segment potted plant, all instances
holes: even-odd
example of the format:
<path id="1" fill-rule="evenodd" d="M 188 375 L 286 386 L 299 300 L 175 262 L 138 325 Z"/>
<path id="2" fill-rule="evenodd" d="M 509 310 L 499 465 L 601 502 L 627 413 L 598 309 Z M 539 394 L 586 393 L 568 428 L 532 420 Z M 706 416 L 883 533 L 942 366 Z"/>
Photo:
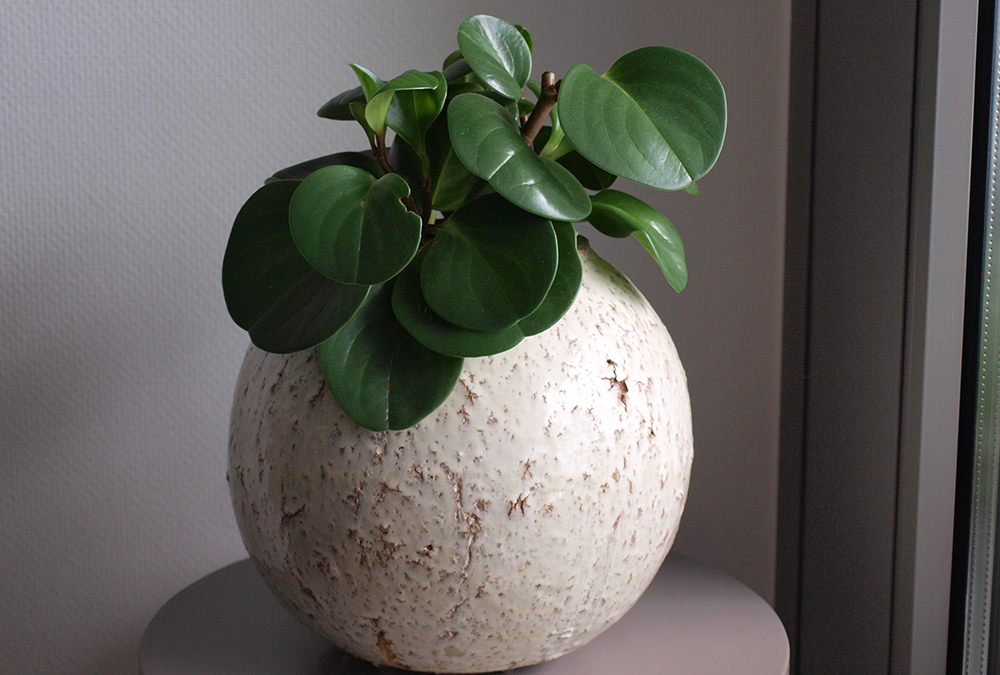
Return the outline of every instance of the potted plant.
<path id="1" fill-rule="evenodd" d="M 680 292 L 688 277 L 677 229 L 651 206 L 610 186 L 620 177 L 659 189 L 697 192 L 695 182 L 713 167 L 723 142 L 726 116 L 725 92 L 713 72 L 694 56 L 668 47 L 646 47 L 624 55 L 601 76 L 585 64 L 532 81 L 532 37 L 524 28 L 490 16 L 473 16 L 459 26 L 457 49 L 436 72 L 409 70 L 387 81 L 360 65 L 350 64 L 361 85 L 329 100 L 318 115 L 360 124 L 369 149 L 331 154 L 279 171 L 252 195 L 236 217 L 222 268 L 227 309 L 252 340 L 238 381 L 231 426 L 229 481 L 240 530 L 251 556 L 278 597 L 299 618 L 349 652 L 379 664 L 436 672 L 483 672 L 543 662 L 583 644 L 625 614 L 649 583 L 673 542 L 686 496 L 691 460 L 690 408 L 684 372 L 665 327 L 636 288 L 578 237 L 573 223 L 587 221 L 606 236 L 636 238 L 658 262 L 668 282 Z"/>

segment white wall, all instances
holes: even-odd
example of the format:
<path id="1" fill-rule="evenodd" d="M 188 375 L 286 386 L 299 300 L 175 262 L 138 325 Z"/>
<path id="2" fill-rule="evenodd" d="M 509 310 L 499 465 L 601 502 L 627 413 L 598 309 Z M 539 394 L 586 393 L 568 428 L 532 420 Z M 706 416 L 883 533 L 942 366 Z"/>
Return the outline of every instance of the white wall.
<path id="1" fill-rule="evenodd" d="M 232 387 L 247 339 L 226 314 L 219 281 L 221 260 L 232 219 L 245 198 L 276 168 L 339 149 L 365 146 L 352 125 L 317 119 L 313 112 L 330 96 L 355 84 L 346 62 L 356 60 L 389 77 L 408 67 L 434 68 L 454 46 L 454 29 L 470 13 L 489 12 L 530 26 L 536 41 L 536 65 L 562 74 L 572 63 L 587 62 L 600 72 L 622 53 L 646 44 L 668 44 L 693 52 L 717 70 L 727 89 L 731 115 L 727 145 L 714 172 L 700 183 L 701 197 L 636 191 L 667 214 L 684 235 L 691 274 L 690 287 L 677 297 L 634 241 L 596 241 L 594 246 L 636 280 L 669 325 L 688 369 L 695 413 L 696 457 L 691 496 L 676 549 L 722 568 L 771 599 L 774 567 L 789 1 L 615 2 L 470 2 L 299 0 L 271 3 L 241 1 L 11 0 L 0 5 L 0 344 L 0 674 L 134 673 L 139 636 L 156 609 L 182 586 L 244 554 L 230 511 L 224 475 L 227 423 Z"/>

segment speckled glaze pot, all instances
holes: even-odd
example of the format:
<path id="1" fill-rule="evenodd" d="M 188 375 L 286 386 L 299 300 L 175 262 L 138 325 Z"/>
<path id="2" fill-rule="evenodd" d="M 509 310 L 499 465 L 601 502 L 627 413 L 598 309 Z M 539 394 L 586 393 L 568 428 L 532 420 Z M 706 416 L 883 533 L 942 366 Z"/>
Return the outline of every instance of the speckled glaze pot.
<path id="1" fill-rule="evenodd" d="M 356 426 L 339 408 L 326 388 L 314 351 L 275 356 L 250 347 L 240 374 L 233 409 L 228 477 L 238 523 L 248 551 L 275 594 L 299 619 L 346 651 L 374 663 L 421 671 L 470 673 L 501 670 L 550 660 L 581 646 L 618 620 L 642 595 L 673 543 L 686 498 L 692 458 L 691 417 L 685 374 L 670 335 L 646 300 L 624 276 L 585 247 L 583 284 L 577 301 L 558 325 L 493 358 L 467 359 L 456 390 L 432 416 L 406 431 L 374 433 Z"/>

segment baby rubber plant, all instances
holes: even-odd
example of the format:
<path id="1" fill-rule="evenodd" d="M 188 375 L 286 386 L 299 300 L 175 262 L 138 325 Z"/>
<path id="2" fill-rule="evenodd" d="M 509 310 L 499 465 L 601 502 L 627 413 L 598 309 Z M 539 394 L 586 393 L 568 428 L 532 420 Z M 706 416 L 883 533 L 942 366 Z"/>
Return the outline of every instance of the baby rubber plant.
<path id="1" fill-rule="evenodd" d="M 680 291 L 688 280 L 683 248 L 677 229 L 650 205 L 611 186 L 618 177 L 654 188 L 698 193 L 695 182 L 713 168 L 727 129 L 724 87 L 710 68 L 691 54 L 665 46 L 644 47 L 626 54 L 601 75 L 585 64 L 572 67 L 560 81 L 549 71 L 532 81 L 532 37 L 525 28 L 483 14 L 463 21 L 457 35 L 458 49 L 446 58 L 440 71 L 409 70 L 387 81 L 360 65 L 350 64 L 361 85 L 337 95 L 319 110 L 320 117 L 358 122 L 367 137 L 369 149 L 334 153 L 278 171 L 247 200 L 235 219 L 223 262 L 222 279 L 228 311 L 257 347 L 277 354 L 317 348 L 324 377 L 337 403 L 355 422 L 371 430 L 406 429 L 434 411 L 453 390 L 465 359 L 496 354 L 552 327 L 574 303 L 582 278 L 574 222 L 589 221 L 597 231 L 612 237 L 634 237 L 655 259 L 672 287 Z"/>

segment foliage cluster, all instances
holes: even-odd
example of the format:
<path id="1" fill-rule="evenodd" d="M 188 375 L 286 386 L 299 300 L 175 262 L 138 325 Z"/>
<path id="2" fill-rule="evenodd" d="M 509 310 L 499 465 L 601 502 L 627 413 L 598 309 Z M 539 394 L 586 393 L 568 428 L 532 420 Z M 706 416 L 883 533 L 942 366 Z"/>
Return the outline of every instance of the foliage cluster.
<path id="1" fill-rule="evenodd" d="M 434 73 L 409 70 L 387 82 L 358 64 L 350 64 L 361 84 L 333 98 L 319 110 L 320 117 L 359 122 L 371 149 L 328 155 L 279 171 L 251 196 L 236 217 L 223 263 L 223 286 L 230 315 L 261 349 L 282 354 L 317 347 L 325 378 L 339 405 L 360 425 L 375 430 L 408 428 L 435 410 L 454 388 L 465 358 L 497 354 L 554 325 L 573 304 L 583 276 L 573 222 L 589 221 L 603 235 L 636 238 L 658 263 L 669 283 L 679 292 L 688 281 L 683 246 L 675 227 L 651 206 L 610 186 L 620 177 L 658 189 L 697 192 L 695 182 L 714 166 L 725 135 L 726 105 L 723 88 L 714 73 L 695 56 L 667 47 L 645 47 L 624 55 L 600 76 L 586 64 L 572 67 L 560 82 L 549 72 L 532 81 L 532 37 L 524 28 L 490 16 L 473 16 L 459 26 L 457 50 Z"/>

